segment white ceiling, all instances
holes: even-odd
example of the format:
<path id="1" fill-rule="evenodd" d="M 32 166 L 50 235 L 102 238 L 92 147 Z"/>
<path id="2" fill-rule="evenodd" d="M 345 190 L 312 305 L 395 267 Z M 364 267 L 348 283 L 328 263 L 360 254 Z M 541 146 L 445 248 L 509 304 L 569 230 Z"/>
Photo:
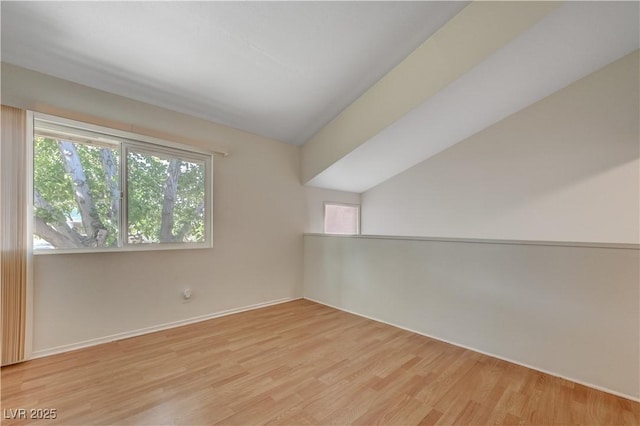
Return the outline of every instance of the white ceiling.
<path id="1" fill-rule="evenodd" d="M 468 2 L 180 2 L 1 2 L 2 61 L 293 144 L 304 143 L 466 6 Z M 314 177 L 308 185 L 361 193 L 640 47 L 639 22 L 640 2 L 565 2 L 476 66 Z"/>
<path id="2" fill-rule="evenodd" d="M 308 185 L 361 193 L 375 186 L 453 145 L 635 50 L 640 47 L 639 17 L 639 2 L 566 2 L 508 44 L 491 55 L 468 72 L 313 178 Z"/>
<path id="3" fill-rule="evenodd" d="M 2 40 L 2 61 L 106 91 L 294 144 L 303 143 L 403 59 L 465 6 L 466 2 L 3 2 L 1 6 Z"/>

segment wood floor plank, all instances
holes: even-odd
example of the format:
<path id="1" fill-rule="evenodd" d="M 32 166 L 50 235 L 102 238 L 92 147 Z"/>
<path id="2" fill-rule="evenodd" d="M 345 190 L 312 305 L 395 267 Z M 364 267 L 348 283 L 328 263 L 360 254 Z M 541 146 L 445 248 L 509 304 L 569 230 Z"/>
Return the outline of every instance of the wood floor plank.
<path id="1" fill-rule="evenodd" d="M 2 413 L 21 408 L 56 408 L 57 419 L 47 420 L 2 418 L 2 425 L 158 425 L 231 424 L 308 425 L 341 424 L 367 425 L 508 424 L 564 424 L 611 425 L 640 424 L 640 404 L 561 379 L 305 300 L 287 303 L 31 361 L 1 368 Z"/>

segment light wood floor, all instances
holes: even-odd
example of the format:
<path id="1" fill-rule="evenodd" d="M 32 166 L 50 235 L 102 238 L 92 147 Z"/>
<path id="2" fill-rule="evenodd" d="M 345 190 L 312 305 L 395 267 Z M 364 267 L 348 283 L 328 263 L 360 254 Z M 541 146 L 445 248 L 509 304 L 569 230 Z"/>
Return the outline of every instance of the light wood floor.
<path id="1" fill-rule="evenodd" d="M 88 425 L 93 424 L 281 424 L 294 425 L 317 424 L 461 424 L 588 424 L 619 425 L 640 423 L 640 404 L 486 356 L 304 300 L 269 307 L 2 368 L 2 407 L 5 418 L 9 409 L 26 408 L 57 409 L 57 419 L 34 422 L 40 424 Z M 2 425 L 25 424 L 29 421 L 3 419 Z"/>

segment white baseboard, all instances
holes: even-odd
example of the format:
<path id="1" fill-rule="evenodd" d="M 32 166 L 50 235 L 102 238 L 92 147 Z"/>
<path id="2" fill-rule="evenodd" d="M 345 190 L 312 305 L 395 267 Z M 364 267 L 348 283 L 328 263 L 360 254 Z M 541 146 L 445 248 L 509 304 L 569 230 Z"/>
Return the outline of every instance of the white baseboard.
<path id="1" fill-rule="evenodd" d="M 62 353 L 70 351 L 129 338 L 195 323 L 212 319 L 233 314 L 297 300 L 303 297 L 292 297 L 290 298 L 284 298 L 266 302 L 226 310 L 204 315 L 177 321 L 139 329 L 83 341 L 42 350 L 34 351 L 28 359 L 34 359 Z"/>
<path id="2" fill-rule="evenodd" d="M 34 359 L 57 354 L 119 340 L 191 324 L 241 312 L 257 309 L 304 298 L 313 302 L 355 315 L 405 330 L 430 338 L 492 357 L 560 378 L 633 401 L 640 402 L 640 398 L 625 394 L 603 387 L 565 376 L 517 361 L 461 344 L 447 340 L 415 330 L 327 303 L 307 297 L 291 297 L 246 306 L 217 312 L 173 322 L 98 338 L 38 351 L 34 351 L 29 359 Z"/>
<path id="3" fill-rule="evenodd" d="M 373 317 L 356 312 L 337 306 L 307 297 L 305 295 L 304 299 L 333 308 L 345 312 L 398 328 L 423 336 L 485 355 L 505 361 L 546 374 L 556 377 L 582 385 L 636 402 L 640 402 L 640 398 L 622 393 L 600 386 L 588 383 L 553 372 L 549 371 L 514 360 L 490 353 L 468 346 L 434 336 L 425 333 L 392 323 Z"/>

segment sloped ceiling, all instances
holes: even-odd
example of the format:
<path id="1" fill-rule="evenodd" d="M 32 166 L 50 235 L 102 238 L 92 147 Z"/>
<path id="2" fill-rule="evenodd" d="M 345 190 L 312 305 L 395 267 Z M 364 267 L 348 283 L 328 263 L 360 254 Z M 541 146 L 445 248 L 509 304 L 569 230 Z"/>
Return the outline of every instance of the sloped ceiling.
<path id="1" fill-rule="evenodd" d="M 1 6 L 2 22 L 2 61 L 106 91 L 294 144 L 303 143 L 464 7 L 466 2 L 205 2 L 177 1 L 147 2 L 3 2 Z"/>
<path id="2" fill-rule="evenodd" d="M 2 61 L 117 94 L 301 146 L 303 183 L 314 186 L 362 193 L 372 187 L 619 58 L 639 47 L 639 2 L 114 2 L 0 2 L 2 30 Z"/>
<path id="3" fill-rule="evenodd" d="M 567 2 L 552 11 L 501 48 L 488 55 L 465 73 L 387 126 L 335 161 L 330 158 L 321 165 L 307 154 L 313 147 L 314 140 L 304 147 L 303 158 L 307 168 L 324 169 L 313 176 L 307 172 L 307 185 L 361 193 L 455 144 L 633 51 L 639 48 L 639 2 Z M 340 138 L 341 131 L 331 133 L 333 138 Z"/>

